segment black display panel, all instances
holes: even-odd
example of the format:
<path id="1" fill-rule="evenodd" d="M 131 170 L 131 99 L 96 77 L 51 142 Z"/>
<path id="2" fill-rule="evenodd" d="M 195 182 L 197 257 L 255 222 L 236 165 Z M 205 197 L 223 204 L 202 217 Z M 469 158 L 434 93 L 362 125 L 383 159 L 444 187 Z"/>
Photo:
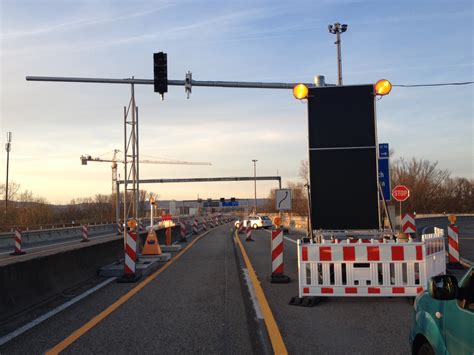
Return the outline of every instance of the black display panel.
<path id="1" fill-rule="evenodd" d="M 310 151 L 310 177 L 312 213 L 311 217 L 313 229 L 336 230 L 359 229 L 378 229 L 378 213 L 376 158 L 376 149 L 354 149 L 352 150 L 324 150 Z"/>
<path id="2" fill-rule="evenodd" d="M 359 86 L 345 86 L 314 88 L 309 90 L 308 105 L 309 150 L 311 197 L 312 210 L 311 215 L 313 229 L 334 230 L 361 229 L 379 229 L 379 221 L 377 158 L 375 120 L 375 101 L 373 85 L 363 85 Z"/>
<path id="3" fill-rule="evenodd" d="M 340 86 L 309 89 L 309 105 L 308 109 L 309 115 L 309 148 L 341 147 L 362 146 L 375 146 L 376 142 L 375 127 L 375 108 L 374 104 L 373 85 L 365 85 L 361 86 Z"/>

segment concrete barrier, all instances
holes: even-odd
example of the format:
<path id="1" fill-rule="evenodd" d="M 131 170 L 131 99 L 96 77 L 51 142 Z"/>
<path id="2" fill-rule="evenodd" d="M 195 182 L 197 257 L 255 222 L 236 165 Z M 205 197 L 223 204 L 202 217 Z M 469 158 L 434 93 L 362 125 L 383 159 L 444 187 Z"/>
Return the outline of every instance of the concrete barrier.
<path id="1" fill-rule="evenodd" d="M 66 290 L 76 286 L 96 276 L 100 268 L 113 262 L 124 258 L 123 239 L 119 236 L 112 236 L 108 238 L 93 240 L 89 243 L 79 243 L 64 248 L 64 250 L 46 255 L 42 254 L 31 256 L 26 255 L 21 259 L 0 262 L 0 322 L 13 315 L 23 311 L 27 308 L 43 302 Z M 178 241 L 180 237 L 179 227 L 172 227 L 172 242 Z M 165 229 L 159 229 L 157 233 L 160 244 L 165 242 Z M 147 233 L 143 232 L 139 234 L 142 246 L 145 242 Z"/>
<path id="2" fill-rule="evenodd" d="M 70 239 L 78 238 L 78 239 L 82 238 L 82 226 L 78 226 L 76 227 L 69 227 L 57 229 L 41 230 L 36 230 L 22 231 L 22 246 L 25 247 L 36 245 L 46 242 L 57 241 L 62 241 Z M 116 224 L 105 224 L 103 225 L 95 225 L 89 226 L 89 236 L 94 236 L 99 234 L 112 233 L 116 231 Z M 14 248 L 14 233 L 0 233 L 0 248 Z"/>

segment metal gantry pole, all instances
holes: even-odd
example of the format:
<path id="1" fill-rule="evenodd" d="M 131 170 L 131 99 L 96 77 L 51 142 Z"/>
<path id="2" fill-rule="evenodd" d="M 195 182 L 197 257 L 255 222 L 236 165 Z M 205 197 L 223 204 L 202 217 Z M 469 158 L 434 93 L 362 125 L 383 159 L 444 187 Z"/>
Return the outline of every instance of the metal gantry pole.
<path id="1" fill-rule="evenodd" d="M 138 107 L 135 107 L 135 125 L 134 125 L 136 133 L 136 163 L 135 161 L 136 167 L 136 213 L 137 223 L 140 216 L 140 199 L 139 178 L 139 133 L 138 112 Z"/>
<path id="2" fill-rule="evenodd" d="M 257 201 L 256 184 L 256 162 L 259 160 L 253 159 L 254 167 L 254 214 L 257 214 Z"/>
<path id="3" fill-rule="evenodd" d="M 11 132 L 7 132 L 7 143 L 5 144 L 5 148 L 7 153 L 6 174 L 5 196 L 5 227 L 6 227 L 8 220 L 8 200 L 9 196 L 8 195 L 9 175 L 9 155 L 11 148 L 11 136 L 12 136 Z"/>

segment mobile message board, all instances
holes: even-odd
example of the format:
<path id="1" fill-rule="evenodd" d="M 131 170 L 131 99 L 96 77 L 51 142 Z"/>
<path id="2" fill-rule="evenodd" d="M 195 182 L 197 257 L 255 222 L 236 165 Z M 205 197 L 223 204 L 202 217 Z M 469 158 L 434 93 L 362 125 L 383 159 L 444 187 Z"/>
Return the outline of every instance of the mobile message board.
<path id="1" fill-rule="evenodd" d="M 373 85 L 358 85 L 352 86 L 317 87 L 309 89 L 308 102 L 308 122 L 311 201 L 311 221 L 313 230 L 380 229 L 378 191 L 377 144 L 375 114 L 375 97 Z"/>

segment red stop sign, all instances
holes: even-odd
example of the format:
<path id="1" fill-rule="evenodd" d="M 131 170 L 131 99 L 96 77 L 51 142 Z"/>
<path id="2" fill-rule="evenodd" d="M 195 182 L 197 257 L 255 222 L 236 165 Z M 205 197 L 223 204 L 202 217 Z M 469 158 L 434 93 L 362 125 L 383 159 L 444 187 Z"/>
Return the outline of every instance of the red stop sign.
<path id="1" fill-rule="evenodd" d="M 409 198 L 410 194 L 409 190 L 406 186 L 402 185 L 397 185 L 392 191 L 392 195 L 395 200 L 401 202 L 405 201 Z"/>

